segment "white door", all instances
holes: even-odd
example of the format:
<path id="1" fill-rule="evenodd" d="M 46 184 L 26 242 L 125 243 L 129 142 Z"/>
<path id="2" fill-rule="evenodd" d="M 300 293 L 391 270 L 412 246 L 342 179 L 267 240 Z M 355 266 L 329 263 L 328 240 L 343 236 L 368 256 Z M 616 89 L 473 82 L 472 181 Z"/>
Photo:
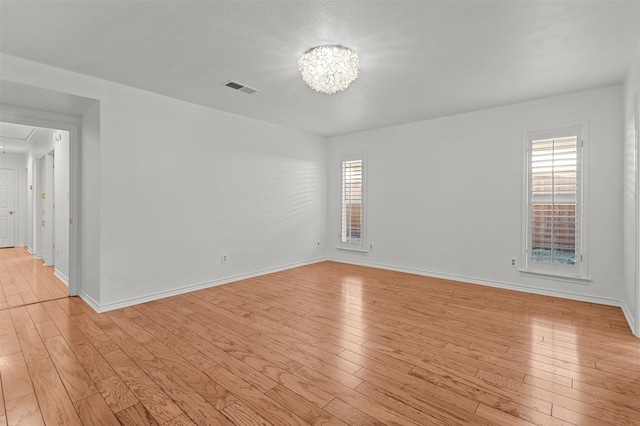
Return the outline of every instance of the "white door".
<path id="1" fill-rule="evenodd" d="M 0 248 L 15 246 L 15 171 L 12 169 L 0 169 Z"/>

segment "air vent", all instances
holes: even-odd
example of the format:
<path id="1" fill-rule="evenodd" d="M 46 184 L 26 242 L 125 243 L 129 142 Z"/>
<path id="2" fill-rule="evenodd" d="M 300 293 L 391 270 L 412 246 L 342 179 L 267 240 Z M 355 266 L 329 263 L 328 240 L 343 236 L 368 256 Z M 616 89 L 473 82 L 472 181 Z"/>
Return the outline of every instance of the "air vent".
<path id="1" fill-rule="evenodd" d="M 240 91 L 247 94 L 253 94 L 259 91 L 259 90 L 233 81 L 229 81 L 225 83 L 224 82 L 224 86 Z"/>

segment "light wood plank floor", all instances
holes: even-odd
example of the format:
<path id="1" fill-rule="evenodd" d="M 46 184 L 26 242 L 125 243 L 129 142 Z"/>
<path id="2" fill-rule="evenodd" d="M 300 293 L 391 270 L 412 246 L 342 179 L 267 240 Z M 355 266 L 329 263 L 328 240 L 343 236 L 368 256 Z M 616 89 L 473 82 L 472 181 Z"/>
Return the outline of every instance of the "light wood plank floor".
<path id="1" fill-rule="evenodd" d="M 0 311 L 0 424 L 49 425 L 211 425 L 427 425 L 431 424 L 528 425 L 640 425 L 640 340 L 632 337 L 620 309 L 329 262 L 325 262 L 97 315 L 79 298 L 68 298 Z"/>
<path id="2" fill-rule="evenodd" d="M 43 261 L 35 259 L 23 246 L 13 248 L 0 248 L 0 309 L 4 309 L 39 302 L 46 301 L 68 296 L 68 289 L 64 283 L 54 276 L 53 266 L 47 267 L 43 266 Z"/>

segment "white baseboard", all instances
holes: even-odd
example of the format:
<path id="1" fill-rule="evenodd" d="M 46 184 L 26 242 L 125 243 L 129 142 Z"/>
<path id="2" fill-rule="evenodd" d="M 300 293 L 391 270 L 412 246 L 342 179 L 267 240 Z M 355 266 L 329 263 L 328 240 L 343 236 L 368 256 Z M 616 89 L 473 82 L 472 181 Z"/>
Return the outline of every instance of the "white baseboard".
<path id="1" fill-rule="evenodd" d="M 179 288 L 153 293 L 147 295 L 104 304 L 97 303 L 87 295 L 82 292 L 79 295 L 86 301 L 85 297 L 91 300 L 91 303 L 87 302 L 96 312 L 102 313 L 131 306 L 152 301 L 182 294 L 246 279 L 295 268 L 298 267 L 321 262 L 328 260 L 323 257 L 301 262 L 283 265 L 276 267 L 264 269 L 244 274 L 241 274 L 211 281 L 189 285 Z"/>
<path id="2" fill-rule="evenodd" d="M 336 262 L 376 268 L 414 274 L 424 276 L 481 285 L 498 288 L 554 297 L 618 307 L 622 307 L 623 302 L 616 299 L 584 295 L 568 292 L 544 289 L 523 285 L 496 281 L 486 280 L 457 275 L 440 273 L 424 270 L 370 262 L 349 260 L 338 258 L 329 257 L 327 260 Z"/>
<path id="3" fill-rule="evenodd" d="M 382 269 L 456 281 L 541 295 L 611 306 L 620 307 L 635 336 L 640 338 L 640 330 L 636 330 L 636 324 L 632 314 L 625 302 L 616 299 L 584 295 L 576 293 L 545 289 L 510 283 L 472 278 L 458 275 L 438 273 L 420 269 L 401 267 L 392 265 L 360 261 L 355 261 L 331 257 L 323 257 L 301 262 L 288 264 L 223 278 L 206 282 L 189 285 L 175 289 L 153 293 L 147 295 L 104 304 L 100 304 L 84 292 L 80 291 L 79 296 L 97 312 L 102 313 L 181 294 L 269 274 L 329 260 L 335 262 Z"/>
<path id="4" fill-rule="evenodd" d="M 69 286 L 69 279 L 65 275 L 61 273 L 56 269 L 54 267 L 54 276 L 61 280 L 68 288 Z"/>
<path id="5" fill-rule="evenodd" d="M 100 305 L 90 296 L 84 292 L 82 290 L 78 295 L 81 299 L 87 303 L 93 310 L 99 313 L 101 313 L 100 309 Z"/>
<path id="6" fill-rule="evenodd" d="M 636 326 L 636 321 L 633 316 L 631 311 L 625 302 L 626 301 L 622 301 L 621 308 L 626 319 L 629 325 L 632 332 L 636 337 L 640 338 L 640 328 Z"/>

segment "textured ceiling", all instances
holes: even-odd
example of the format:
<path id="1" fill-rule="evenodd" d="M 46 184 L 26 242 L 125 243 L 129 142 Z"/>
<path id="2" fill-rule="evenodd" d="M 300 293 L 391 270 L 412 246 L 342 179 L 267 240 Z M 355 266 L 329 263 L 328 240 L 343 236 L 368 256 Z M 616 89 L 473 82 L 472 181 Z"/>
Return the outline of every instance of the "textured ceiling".
<path id="1" fill-rule="evenodd" d="M 640 1 L 335 1 L 79 1 L 0 1 L 0 52 L 110 80 L 222 110 L 326 136 L 330 136 L 454 114 L 621 82 L 640 39 Z M 330 96 L 314 92 L 305 85 L 296 69 L 297 58 L 311 47 L 323 44 L 342 44 L 360 53 L 361 75 L 347 91 Z M 221 86 L 230 79 L 260 89 L 260 93 L 249 95 Z"/>

